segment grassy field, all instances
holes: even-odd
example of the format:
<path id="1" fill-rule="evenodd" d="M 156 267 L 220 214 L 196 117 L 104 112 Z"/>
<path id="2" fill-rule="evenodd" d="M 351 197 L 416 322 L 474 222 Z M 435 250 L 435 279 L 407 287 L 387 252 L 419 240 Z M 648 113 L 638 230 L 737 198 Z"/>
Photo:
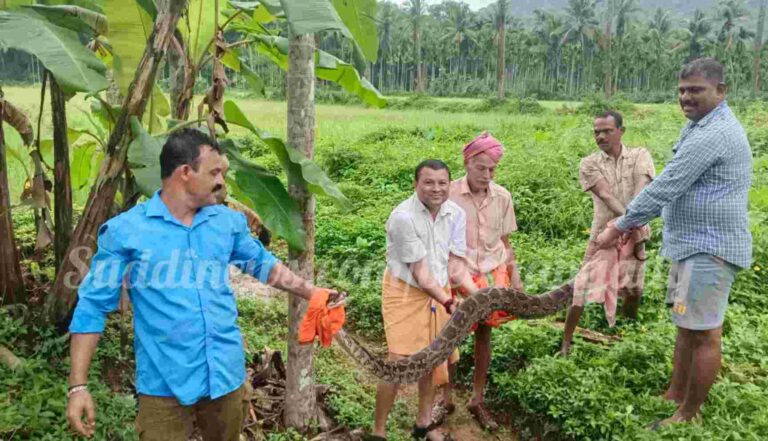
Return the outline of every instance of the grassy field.
<path id="1" fill-rule="evenodd" d="M 377 110 L 354 106 L 318 105 L 317 110 L 317 160 L 355 204 L 352 213 L 342 213 L 322 197 L 318 202 L 316 247 L 318 275 L 321 282 L 350 291 L 347 326 L 376 345 L 382 342 L 379 281 L 384 262 L 384 223 L 392 208 L 411 193 L 413 167 L 428 156 L 445 160 L 457 176 L 462 175 L 460 148 L 482 130 L 489 130 L 508 148 L 495 179 L 513 194 L 520 231 L 513 236 L 526 289 L 538 293 L 575 275 L 586 243 L 592 212 L 591 198 L 578 188 L 578 160 L 594 150 L 590 115 L 573 103 L 543 103 L 543 109 L 531 114 L 498 112 L 464 113 L 456 111 L 480 104 L 481 100 L 436 100 L 440 108 Z M 759 440 L 768 430 L 768 301 L 765 296 L 768 279 L 768 111 L 756 105 L 736 109 L 749 134 L 756 160 L 750 209 L 755 245 L 755 265 L 738 275 L 724 333 L 724 369 L 704 410 L 704 424 L 674 427 L 655 434 L 642 429 L 647 423 L 671 413 L 674 409 L 658 397 L 669 378 L 674 331 L 663 304 L 668 264 L 659 255 L 661 224 L 655 220 L 649 255 L 644 302 L 636 324 L 620 318 L 616 328 L 609 328 L 599 307 L 588 307 L 581 326 L 620 336 L 620 342 L 607 347 L 578 340 L 569 359 L 555 358 L 561 335 L 552 320 L 513 322 L 494 333 L 494 356 L 488 396 L 502 419 L 513 424 L 520 439 L 534 438 L 547 432 L 547 439 L 621 440 L 648 439 L 689 440 Z M 0 439 L 12 431 L 29 435 L 31 439 L 66 439 L 61 415 L 63 403 L 56 402 L 43 418 L 35 410 L 44 396 L 59 394 L 66 369 L 65 343 L 29 345 L 30 366 L 11 376 L 0 370 Z M 318 380 L 331 385 L 330 406 L 339 421 L 353 428 L 371 425 L 375 383 L 336 350 L 320 350 L 317 366 Z M 673 105 L 626 106 L 627 145 L 649 147 L 659 170 L 672 155 L 671 148 L 685 119 Z M 241 325 L 251 348 L 284 346 L 285 308 L 281 303 L 241 302 Z M 107 427 L 100 432 L 102 439 L 135 439 L 132 430 L 109 430 L 110 424 L 128 427 L 134 412 L 131 395 L 111 393 L 101 379 L 96 379 Z M 239 105 L 255 124 L 274 133 L 284 133 L 285 103 L 238 99 Z M 391 422 L 393 440 L 406 439 L 413 403 L 399 403 Z M 33 89 L 5 88 L 7 98 L 30 112 L 39 98 Z M 280 170 L 276 160 L 243 132 L 232 133 L 252 145 L 253 160 L 273 170 Z M 21 333 L 4 333 L 0 325 L 0 344 L 14 344 L 46 331 L 30 327 Z M 459 379 L 466 384 L 471 376 L 471 341 L 463 345 Z M 18 196 L 23 182 L 23 170 L 12 162 L 12 193 Z M 114 336 L 107 335 L 98 360 L 106 360 L 117 351 Z M 70 121 L 82 119 L 86 104 L 75 98 L 70 107 Z M 29 214 L 16 212 L 26 243 L 30 240 Z M 22 406 L 8 410 L 2 403 L 22 402 Z M 46 363 L 48 353 L 59 362 Z"/>

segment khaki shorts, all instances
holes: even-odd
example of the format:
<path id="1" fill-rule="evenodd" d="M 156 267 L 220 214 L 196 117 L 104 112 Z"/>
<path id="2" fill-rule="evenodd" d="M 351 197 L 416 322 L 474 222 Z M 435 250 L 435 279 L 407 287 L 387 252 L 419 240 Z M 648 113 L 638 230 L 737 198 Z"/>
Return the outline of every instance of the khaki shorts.
<path id="1" fill-rule="evenodd" d="M 738 268 L 718 257 L 709 254 L 699 253 L 682 260 L 673 262 L 670 272 L 666 304 L 671 308 L 672 321 L 678 327 L 690 330 L 710 330 L 719 328 L 723 323 L 732 284 L 735 278 Z"/>
<path id="2" fill-rule="evenodd" d="M 140 394 L 138 398 L 139 409 L 136 424 L 140 441 L 187 441 L 194 430 L 196 422 L 204 441 L 239 441 L 248 406 L 250 385 L 243 385 L 236 390 L 214 400 L 204 399 L 190 406 L 182 406 L 176 398 L 144 395 Z"/>

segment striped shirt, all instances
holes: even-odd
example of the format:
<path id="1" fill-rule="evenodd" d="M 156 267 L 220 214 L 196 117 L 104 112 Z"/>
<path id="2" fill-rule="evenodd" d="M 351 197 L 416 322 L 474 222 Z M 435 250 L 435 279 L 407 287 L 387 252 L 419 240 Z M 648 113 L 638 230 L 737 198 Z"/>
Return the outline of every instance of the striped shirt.
<path id="1" fill-rule="evenodd" d="M 634 199 L 627 208 L 626 214 L 618 219 L 615 225 L 619 230 L 624 231 L 647 223 L 652 219 L 661 215 L 664 221 L 663 245 L 662 254 L 676 262 L 697 253 L 712 254 L 742 268 L 749 267 L 752 259 L 752 241 L 748 221 L 748 197 L 752 168 L 752 154 L 745 131 L 727 104 L 723 102 L 706 116 L 697 122 L 690 121 L 684 128 L 673 150 L 674 155 L 661 174 L 639 194 Z"/>

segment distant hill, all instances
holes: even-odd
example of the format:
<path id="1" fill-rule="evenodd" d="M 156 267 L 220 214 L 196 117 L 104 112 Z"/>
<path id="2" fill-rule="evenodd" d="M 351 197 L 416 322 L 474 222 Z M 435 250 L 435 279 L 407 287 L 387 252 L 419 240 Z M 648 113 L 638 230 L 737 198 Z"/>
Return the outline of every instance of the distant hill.
<path id="1" fill-rule="evenodd" d="M 672 10 L 684 15 L 698 9 L 706 11 L 713 9 L 717 5 L 717 0 L 639 0 L 640 8 L 646 10 L 652 10 L 661 7 L 667 9 Z M 512 0 L 512 7 L 516 15 L 526 15 L 537 9 L 543 8 L 556 9 L 561 9 L 566 7 L 568 0 Z M 747 3 L 752 8 L 757 9 L 759 5 L 759 0 L 748 0 Z"/>

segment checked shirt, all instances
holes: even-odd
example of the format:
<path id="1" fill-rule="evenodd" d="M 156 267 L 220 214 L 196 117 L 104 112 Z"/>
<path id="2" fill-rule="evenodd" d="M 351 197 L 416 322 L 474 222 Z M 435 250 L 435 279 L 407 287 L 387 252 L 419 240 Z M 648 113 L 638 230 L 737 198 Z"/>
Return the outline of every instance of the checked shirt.
<path id="1" fill-rule="evenodd" d="M 617 220 L 616 227 L 623 231 L 645 224 L 660 214 L 664 221 L 663 245 L 662 254 L 676 262 L 697 253 L 705 253 L 717 256 L 741 268 L 747 268 L 752 262 L 752 241 L 748 221 L 748 197 L 752 168 L 752 154 L 745 131 L 727 104 L 723 102 L 698 122 L 690 121 L 683 129 L 674 149 L 674 155 L 661 174 L 639 194 L 634 199 L 627 208 L 626 214 Z"/>

